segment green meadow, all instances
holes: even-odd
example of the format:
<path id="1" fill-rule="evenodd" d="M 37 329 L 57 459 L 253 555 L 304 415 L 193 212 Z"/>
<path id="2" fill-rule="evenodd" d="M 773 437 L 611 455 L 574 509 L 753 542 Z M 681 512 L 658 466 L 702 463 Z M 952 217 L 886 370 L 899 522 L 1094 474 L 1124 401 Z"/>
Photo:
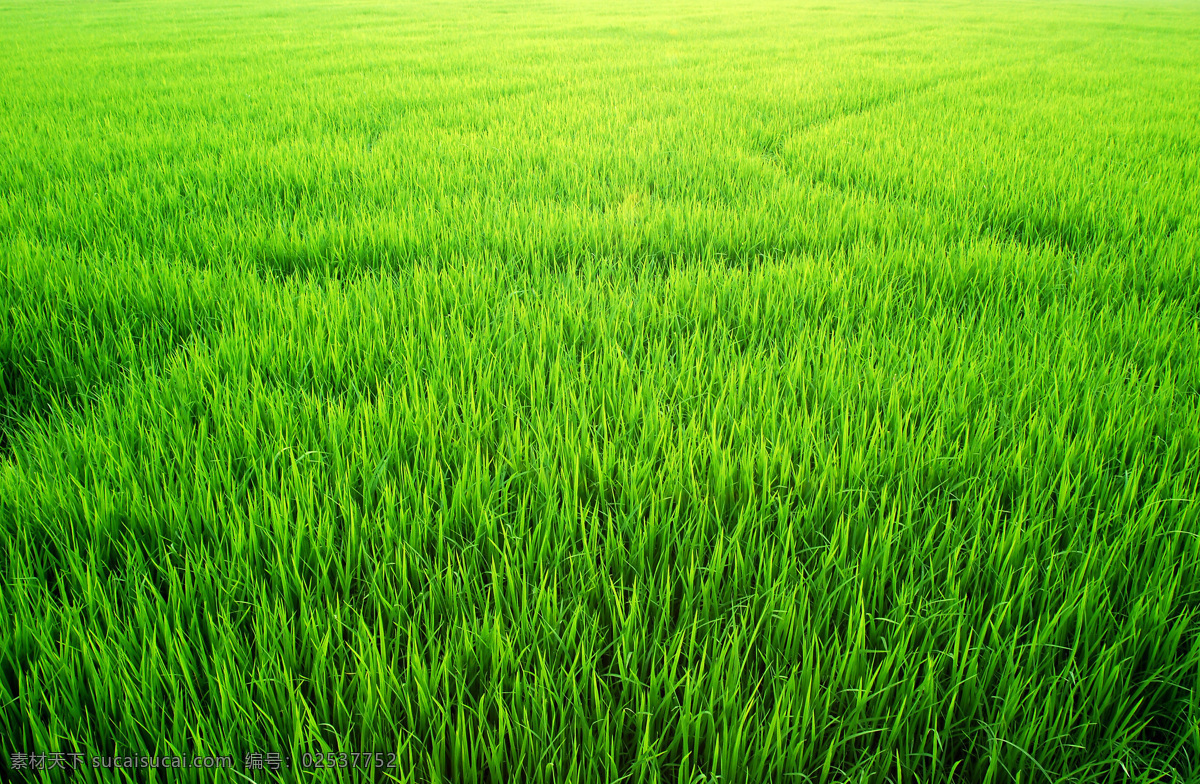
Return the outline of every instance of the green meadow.
<path id="1" fill-rule="evenodd" d="M 474 782 L 982 782 L 1196 782 L 1200 776 L 1200 6 L 1194 2 L 643 0 L 549 2 L 0 0 L 0 766 L 11 780 L 66 781 L 62 771 L 27 771 L 15 754 L 232 755 L 233 771 L 184 770 L 171 780 Z M 90 760 L 70 781 L 160 781 L 156 771 L 92 769 Z M 246 754 L 276 752 L 286 763 L 278 772 L 246 764 Z"/>

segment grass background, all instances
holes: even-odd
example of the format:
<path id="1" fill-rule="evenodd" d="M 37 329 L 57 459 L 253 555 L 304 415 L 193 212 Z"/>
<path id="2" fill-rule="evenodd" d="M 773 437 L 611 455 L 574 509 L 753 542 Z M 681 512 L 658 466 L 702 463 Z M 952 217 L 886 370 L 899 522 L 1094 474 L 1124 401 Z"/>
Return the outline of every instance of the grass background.
<path id="1" fill-rule="evenodd" d="M 404 781 L 1182 782 L 1200 777 L 1200 506 L 1200 8 L 1191 2 L 985 3 L 320 3 L 2 2 L 0 13 L 0 723 L 5 752 L 236 754 L 239 769 L 245 752 L 383 751 L 398 763 L 371 778 Z M 286 779 L 344 780 L 346 772 L 291 767 Z"/>

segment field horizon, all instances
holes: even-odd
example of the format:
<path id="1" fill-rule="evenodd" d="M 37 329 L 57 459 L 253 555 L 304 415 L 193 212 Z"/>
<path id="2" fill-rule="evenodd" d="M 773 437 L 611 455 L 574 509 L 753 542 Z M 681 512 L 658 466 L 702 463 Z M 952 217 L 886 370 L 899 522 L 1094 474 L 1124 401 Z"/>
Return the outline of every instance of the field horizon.
<path id="1" fill-rule="evenodd" d="M 626 2 L 313 3 L 0 0 L 0 624 L 0 733 L 5 779 L 107 781 L 156 779 L 147 756 L 184 756 L 180 780 L 471 782 L 1200 782 L 1200 6 L 1193 2 Z M 70 776 L 38 754 L 84 762 Z"/>

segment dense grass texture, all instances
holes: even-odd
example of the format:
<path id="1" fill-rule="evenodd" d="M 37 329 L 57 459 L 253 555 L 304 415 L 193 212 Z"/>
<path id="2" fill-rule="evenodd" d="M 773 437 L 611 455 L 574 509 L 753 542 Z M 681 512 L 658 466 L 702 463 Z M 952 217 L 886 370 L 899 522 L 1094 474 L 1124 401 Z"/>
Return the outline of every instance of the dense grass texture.
<path id="1" fill-rule="evenodd" d="M 351 771 L 303 768 L 305 752 L 389 752 L 398 764 L 358 778 L 408 782 L 1183 782 L 1200 778 L 1200 7 L 1194 2 L 780 2 L 230 2 L 0 0 L 0 750 L 113 754 L 232 754 L 239 766 L 220 780 L 271 779 L 241 765 L 247 751 L 285 753 L 284 780 L 347 781 Z M 72 780 L 145 780 L 151 772 L 86 770 Z"/>

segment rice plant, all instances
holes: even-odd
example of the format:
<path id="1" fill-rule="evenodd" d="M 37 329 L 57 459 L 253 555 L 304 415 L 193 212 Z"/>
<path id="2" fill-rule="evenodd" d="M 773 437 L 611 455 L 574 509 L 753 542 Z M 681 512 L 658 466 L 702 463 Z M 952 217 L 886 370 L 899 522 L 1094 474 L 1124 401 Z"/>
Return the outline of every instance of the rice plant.
<path id="1" fill-rule="evenodd" d="M 146 781 L 161 773 L 124 757 L 229 755 L 233 770 L 182 769 L 171 780 L 471 782 L 1187 782 L 1200 780 L 1200 5 L 1189 1 L 1031 2 L 700 0 L 452 3 L 122 0 L 0 0 L 0 735 L 5 776 L 17 780 Z M 30 764 L 33 753 L 83 755 L 72 773 Z"/>

